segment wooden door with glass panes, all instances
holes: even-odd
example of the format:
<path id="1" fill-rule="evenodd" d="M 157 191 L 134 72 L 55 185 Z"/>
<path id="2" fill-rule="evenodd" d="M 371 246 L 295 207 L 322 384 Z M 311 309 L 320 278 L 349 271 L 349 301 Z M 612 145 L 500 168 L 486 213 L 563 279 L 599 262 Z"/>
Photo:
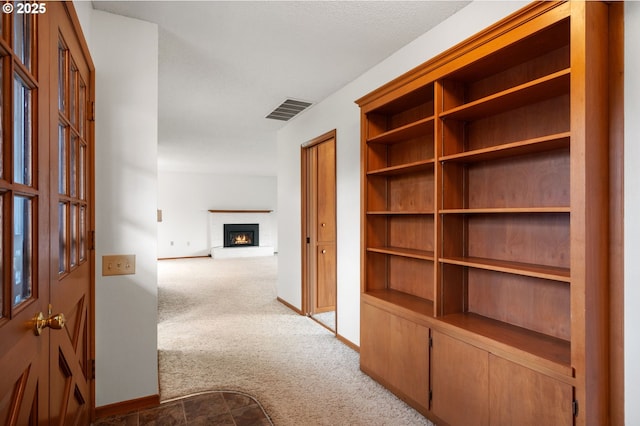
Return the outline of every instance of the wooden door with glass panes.
<path id="1" fill-rule="evenodd" d="M 90 248 L 89 235 L 92 221 L 90 181 L 92 150 L 88 111 L 91 97 L 92 64 L 88 54 L 84 52 L 75 28 L 68 14 L 68 9 L 60 3 L 50 3 L 48 12 L 51 23 L 47 49 L 51 53 L 51 82 L 49 102 L 50 110 L 49 130 L 51 145 L 50 200 L 49 204 L 51 221 L 50 234 L 51 249 L 50 280 L 50 303 L 54 308 L 54 313 L 62 312 L 66 319 L 65 332 L 50 332 L 50 415 L 56 422 L 63 417 L 65 424 L 88 424 L 89 407 L 93 405 L 91 396 L 92 364 L 92 264 L 89 260 Z"/>
<path id="2" fill-rule="evenodd" d="M 86 112 L 92 96 L 93 66 L 81 42 L 73 5 L 60 2 L 51 2 L 37 8 L 12 2 L 13 10 L 2 8 L 0 46 L 0 144 L 0 254 L 2 258 L 0 304 L 0 425 L 71 424 L 88 424 L 93 403 L 91 360 L 93 351 L 92 298 L 92 281 L 93 260 L 88 238 L 92 229 L 91 190 L 92 127 Z M 18 13 L 32 10 L 39 13 Z"/>

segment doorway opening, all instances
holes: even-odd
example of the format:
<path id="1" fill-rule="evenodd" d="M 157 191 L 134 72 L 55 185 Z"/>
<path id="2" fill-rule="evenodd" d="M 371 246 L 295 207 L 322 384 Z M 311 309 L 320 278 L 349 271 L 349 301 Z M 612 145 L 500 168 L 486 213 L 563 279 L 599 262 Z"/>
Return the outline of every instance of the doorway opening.
<path id="1" fill-rule="evenodd" d="M 336 131 L 332 130 L 301 145 L 302 207 L 302 312 L 337 334 L 337 262 L 336 239 Z"/>

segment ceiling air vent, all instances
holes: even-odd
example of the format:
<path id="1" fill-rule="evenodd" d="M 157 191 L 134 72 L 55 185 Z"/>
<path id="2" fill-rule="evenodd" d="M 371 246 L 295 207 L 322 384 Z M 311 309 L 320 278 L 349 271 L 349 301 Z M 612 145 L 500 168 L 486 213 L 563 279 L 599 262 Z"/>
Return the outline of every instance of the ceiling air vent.
<path id="1" fill-rule="evenodd" d="M 270 114 L 265 117 L 268 119 L 272 119 L 284 121 L 288 121 L 289 120 L 310 106 L 313 103 L 298 100 L 290 99 L 286 99 L 283 103 L 273 110 Z"/>

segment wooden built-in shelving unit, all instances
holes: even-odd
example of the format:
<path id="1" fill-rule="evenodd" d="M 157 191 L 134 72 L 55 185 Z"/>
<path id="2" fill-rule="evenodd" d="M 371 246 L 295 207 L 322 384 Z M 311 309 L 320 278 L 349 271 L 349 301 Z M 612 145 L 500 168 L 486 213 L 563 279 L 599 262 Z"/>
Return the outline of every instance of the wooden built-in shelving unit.
<path id="1" fill-rule="evenodd" d="M 606 321 L 606 302 L 592 299 L 605 293 L 602 277 L 607 267 L 606 237 L 601 234 L 607 227 L 607 55 L 597 40 L 607 40 L 607 4 L 599 2 L 539 2 L 529 6 L 469 40 L 358 100 L 362 114 L 362 261 L 361 368 L 439 424 L 595 424 L 606 417 L 606 356 L 586 356 L 587 351 L 600 351 L 609 343 L 601 331 Z M 459 401 L 465 397 L 475 402 L 462 410 Z M 511 401 L 511 395 L 521 395 L 526 401 Z"/>

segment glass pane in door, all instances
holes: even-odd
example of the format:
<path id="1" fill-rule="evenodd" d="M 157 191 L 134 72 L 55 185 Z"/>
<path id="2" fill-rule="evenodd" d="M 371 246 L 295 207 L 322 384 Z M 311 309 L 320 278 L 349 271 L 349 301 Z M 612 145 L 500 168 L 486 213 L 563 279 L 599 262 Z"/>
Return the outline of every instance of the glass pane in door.
<path id="1" fill-rule="evenodd" d="M 79 79 L 79 90 L 78 113 L 79 111 L 78 127 L 81 138 L 86 139 L 85 128 L 85 121 L 86 117 L 85 112 L 87 107 L 86 102 L 86 86 L 82 80 L 83 79 Z"/>
<path id="2" fill-rule="evenodd" d="M 71 246 L 70 249 L 70 266 L 71 268 L 75 267 L 78 263 L 77 259 L 78 253 L 78 205 L 74 203 L 71 207 L 71 217 L 70 232 L 71 230 L 70 241 Z"/>
<path id="3" fill-rule="evenodd" d="M 77 176 L 79 188 L 79 193 L 78 195 L 81 200 L 86 200 L 86 155 L 87 151 L 86 146 L 83 142 L 80 142 L 79 149 L 78 162 L 79 160 L 78 169 L 78 176 Z"/>
<path id="4" fill-rule="evenodd" d="M 64 46 L 60 40 L 58 48 L 58 91 L 59 95 L 58 104 L 59 110 L 66 113 L 66 93 L 67 59 L 67 51 Z"/>
<path id="5" fill-rule="evenodd" d="M 31 70 L 32 46 L 32 15 L 26 13 L 24 14 L 14 13 L 14 18 L 13 45 L 14 51 L 22 63 L 27 69 Z"/>
<path id="6" fill-rule="evenodd" d="M 31 186 L 32 182 L 32 96 L 31 90 L 19 75 L 15 73 L 14 80 L 14 98 L 13 107 L 14 141 L 13 145 L 14 151 L 13 155 L 14 181 L 18 183 Z"/>
<path id="7" fill-rule="evenodd" d="M 58 207 L 58 211 L 59 223 L 58 227 L 59 239 L 59 273 L 63 273 L 68 270 L 67 265 L 68 265 L 66 251 L 68 239 L 67 236 L 67 214 L 68 204 L 61 202 Z"/>
<path id="8" fill-rule="evenodd" d="M 76 135 L 72 134 L 70 143 L 69 148 L 69 188 L 71 197 L 77 197 L 77 151 L 78 139 Z"/>
<path id="9" fill-rule="evenodd" d="M 77 87 L 77 76 L 78 72 L 71 60 L 71 66 L 69 84 L 69 117 L 72 125 L 77 127 L 77 103 L 76 99 Z"/>
<path id="10" fill-rule="evenodd" d="M 79 262 L 82 262 L 86 260 L 87 246 L 86 242 L 87 234 L 87 226 L 86 207 L 81 205 L 80 209 L 80 213 L 79 220 L 80 220 L 79 227 Z"/>
<path id="11" fill-rule="evenodd" d="M 17 306 L 24 301 L 30 298 L 32 294 L 32 271 L 33 249 L 33 221 L 32 214 L 33 208 L 31 199 L 23 196 L 14 196 L 13 241 L 13 271 L 12 302 L 13 306 Z"/>
<path id="12" fill-rule="evenodd" d="M 66 163 L 67 155 L 67 128 L 61 124 L 59 124 L 58 135 L 58 190 L 59 194 L 67 194 L 67 161 Z"/>

